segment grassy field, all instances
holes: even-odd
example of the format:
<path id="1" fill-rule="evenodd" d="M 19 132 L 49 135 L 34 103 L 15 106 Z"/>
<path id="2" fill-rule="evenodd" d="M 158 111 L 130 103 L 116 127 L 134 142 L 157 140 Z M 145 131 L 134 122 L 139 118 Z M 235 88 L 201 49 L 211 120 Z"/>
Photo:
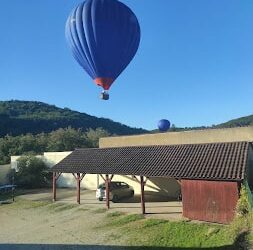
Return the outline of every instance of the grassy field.
<path id="1" fill-rule="evenodd" d="M 164 220 L 152 219 L 146 219 L 141 215 L 131 214 L 133 215 L 126 215 L 117 213 L 109 214 L 107 214 L 107 226 L 118 227 L 119 234 L 123 234 L 128 236 L 128 241 L 129 245 L 134 246 L 166 247 L 175 248 L 189 248 L 193 249 L 204 248 L 235 249 L 246 249 L 247 239 L 246 235 L 248 231 L 248 220 L 243 221 L 239 220 L 230 225 L 220 225 L 205 223 L 194 223 L 185 221 L 179 222 L 172 222 Z M 243 233 L 243 239 L 239 237 Z M 114 221 L 110 219 L 114 217 Z"/>
<path id="2" fill-rule="evenodd" d="M 100 249 L 99 247 L 104 246 L 101 249 L 155 249 L 217 249 L 250 249 L 248 244 L 253 237 L 250 233 L 252 220 L 250 216 L 237 219 L 230 225 L 221 225 L 206 223 L 194 223 L 190 221 L 181 221 L 177 222 L 158 219 L 146 219 L 143 215 L 135 214 L 127 214 L 120 212 L 110 212 L 103 208 L 98 209 L 94 207 L 81 206 L 74 204 L 58 203 L 52 203 L 48 201 L 30 201 L 21 199 L 17 197 L 16 202 L 4 205 L 0 205 L 0 219 L 1 223 L 0 234 L 0 248 L 7 242 L 11 244 L 40 244 L 45 243 L 50 244 L 45 248 L 40 249 L 53 249 L 54 244 L 79 244 L 82 246 L 91 245 L 95 248 L 79 248 L 82 249 Z M 15 237 L 8 238 L 10 229 Z M 27 245 L 25 249 L 33 249 Z"/>

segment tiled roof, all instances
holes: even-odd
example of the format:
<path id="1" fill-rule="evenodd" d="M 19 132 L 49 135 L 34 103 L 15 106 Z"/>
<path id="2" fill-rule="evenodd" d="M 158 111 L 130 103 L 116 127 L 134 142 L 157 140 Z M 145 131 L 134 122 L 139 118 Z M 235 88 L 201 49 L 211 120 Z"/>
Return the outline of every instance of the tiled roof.
<path id="1" fill-rule="evenodd" d="M 249 142 L 232 142 L 230 143 L 220 143 L 198 144 L 149 146 L 111 148 L 89 149 L 77 149 L 72 153 L 53 167 L 52 171 L 58 172 L 71 173 L 109 174 L 130 175 L 141 175 L 149 177 L 167 177 L 193 179 L 228 180 L 243 180 L 247 162 Z"/>

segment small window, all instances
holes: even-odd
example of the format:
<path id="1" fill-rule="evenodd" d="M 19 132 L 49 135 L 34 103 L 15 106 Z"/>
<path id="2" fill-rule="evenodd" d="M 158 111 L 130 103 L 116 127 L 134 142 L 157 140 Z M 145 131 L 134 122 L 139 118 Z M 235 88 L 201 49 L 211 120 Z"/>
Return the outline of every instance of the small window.
<path id="1" fill-rule="evenodd" d="M 129 188 L 129 185 L 123 182 L 121 184 L 122 189 L 123 188 Z"/>
<path id="2" fill-rule="evenodd" d="M 117 187 L 117 183 L 113 182 L 111 182 L 110 187 L 111 191 L 112 189 L 116 189 Z"/>

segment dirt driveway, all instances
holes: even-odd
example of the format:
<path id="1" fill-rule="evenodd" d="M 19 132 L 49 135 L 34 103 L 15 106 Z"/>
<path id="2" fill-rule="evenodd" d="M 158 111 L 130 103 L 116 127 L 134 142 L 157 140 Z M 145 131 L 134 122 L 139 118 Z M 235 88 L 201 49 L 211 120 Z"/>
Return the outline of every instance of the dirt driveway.
<path id="1" fill-rule="evenodd" d="M 33 191 L 28 194 L 20 196 L 15 203 L 6 205 L 0 205 L 0 250 L 28 250 L 32 249 L 37 250 L 76 249 L 74 250 L 85 249 L 94 249 L 98 250 L 103 249 L 107 250 L 128 249 L 127 244 L 127 239 L 123 234 L 119 234 L 115 228 L 108 228 L 103 226 L 104 221 L 108 220 L 108 213 L 112 213 L 116 211 L 139 214 L 141 211 L 141 207 L 137 197 L 131 200 L 118 203 L 111 203 L 111 208 L 109 212 L 105 208 L 105 202 L 100 202 L 95 199 L 95 191 L 86 191 L 82 190 L 81 201 L 81 205 L 76 204 L 75 190 L 63 189 L 57 189 L 58 200 L 55 204 L 51 202 L 51 190 L 47 190 Z M 145 197 L 149 202 L 146 204 L 148 216 L 171 219 L 181 219 L 181 204 L 178 202 L 153 202 L 154 197 Z"/>
<path id="2" fill-rule="evenodd" d="M 156 195 L 153 191 L 152 193 L 145 192 L 146 208 L 146 217 L 151 217 L 172 220 L 180 220 L 182 217 L 182 202 L 178 201 L 168 201 L 168 198 Z M 136 194 L 133 198 L 125 199 L 120 201 L 116 203 L 110 202 L 110 212 L 117 211 L 130 213 L 134 213 L 138 214 L 141 213 L 141 209 L 140 196 Z M 95 191 L 87 190 L 81 190 L 81 207 L 86 208 L 94 208 L 92 209 L 106 208 L 105 201 L 102 202 L 97 200 L 95 197 Z M 32 200 L 37 201 L 52 201 L 52 189 L 46 189 L 42 190 L 35 191 L 26 195 L 20 196 L 24 199 Z M 57 202 L 62 202 L 72 204 L 76 204 L 76 189 L 66 189 L 62 188 L 57 190 Z"/>

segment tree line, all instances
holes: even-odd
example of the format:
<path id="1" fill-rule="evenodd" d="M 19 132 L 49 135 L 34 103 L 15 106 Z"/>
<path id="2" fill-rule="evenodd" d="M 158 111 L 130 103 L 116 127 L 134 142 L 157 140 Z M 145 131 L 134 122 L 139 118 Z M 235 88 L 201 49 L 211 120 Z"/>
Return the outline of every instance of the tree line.
<path id="1" fill-rule="evenodd" d="M 71 151 L 77 148 L 91 148 L 98 147 L 99 138 L 106 137 L 110 135 L 107 131 L 102 128 L 92 129 L 91 128 L 85 131 L 81 129 L 76 129 L 69 127 L 67 128 L 61 128 L 56 130 L 49 133 L 41 133 L 36 135 L 30 134 L 15 136 L 6 135 L 0 139 L 0 165 L 6 164 L 10 163 L 10 157 L 13 155 L 31 155 L 40 154 L 44 152 L 52 152 Z"/>
<path id="2" fill-rule="evenodd" d="M 49 133 L 60 128 L 66 128 L 69 126 L 76 129 L 80 128 L 84 130 L 91 128 L 95 129 L 100 127 L 106 130 L 110 133 L 120 135 L 127 135 L 147 133 L 149 131 L 139 128 L 132 128 L 123 124 L 104 118 L 100 118 L 68 109 L 69 108 L 61 108 L 41 102 L 27 101 L 20 101 L 15 100 L 11 101 L 0 101 L 0 138 L 8 134 L 14 136 L 30 133 L 32 134 Z"/>

